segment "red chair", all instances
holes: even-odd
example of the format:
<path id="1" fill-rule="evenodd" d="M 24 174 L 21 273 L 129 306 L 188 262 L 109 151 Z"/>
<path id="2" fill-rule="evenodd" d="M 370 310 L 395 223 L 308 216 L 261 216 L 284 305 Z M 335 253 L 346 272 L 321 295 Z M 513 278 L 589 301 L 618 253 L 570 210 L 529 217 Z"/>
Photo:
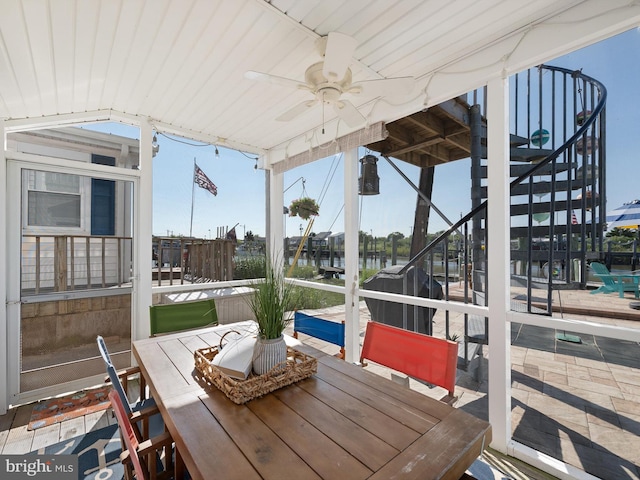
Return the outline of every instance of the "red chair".
<path id="1" fill-rule="evenodd" d="M 183 474 L 183 468 L 181 460 L 177 457 L 174 466 L 172 452 L 173 441 L 168 431 L 162 434 L 147 440 L 139 441 L 134 425 L 129 419 L 125 408 L 116 390 L 110 390 L 109 398 L 118 423 L 123 444 L 123 451 L 121 455 L 121 460 L 125 467 L 125 480 L 147 480 L 181 478 Z M 161 458 L 164 458 L 166 466 L 162 464 Z"/>
<path id="2" fill-rule="evenodd" d="M 446 389 L 449 393 L 440 400 L 450 405 L 457 400 L 454 393 L 457 367 L 457 356 L 458 344 L 452 341 L 441 339 L 376 322 L 370 321 L 367 326 L 360 360 L 362 364 L 367 359 L 400 372 L 409 376 Z"/>

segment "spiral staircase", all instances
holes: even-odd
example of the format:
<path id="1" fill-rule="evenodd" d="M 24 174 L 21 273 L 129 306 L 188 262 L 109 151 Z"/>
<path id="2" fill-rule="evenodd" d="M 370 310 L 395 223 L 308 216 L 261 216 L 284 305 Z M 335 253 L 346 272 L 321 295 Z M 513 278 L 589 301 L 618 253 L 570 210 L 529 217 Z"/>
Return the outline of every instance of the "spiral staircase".
<path id="1" fill-rule="evenodd" d="M 511 131 L 511 267 L 512 285 L 526 288 L 526 300 L 518 304 L 517 310 L 550 315 L 553 289 L 586 287 L 588 261 L 602 258 L 605 210 L 606 89 L 601 83 L 581 72 L 548 65 L 542 65 L 517 74 L 510 79 Z M 419 185 L 413 187 L 418 191 L 411 258 L 404 271 L 417 264 L 432 275 L 434 258 L 453 249 L 463 257 L 464 266 L 460 271 L 471 272 L 470 282 L 465 282 L 465 299 L 485 299 L 487 258 L 491 255 L 486 249 L 487 217 L 487 167 L 486 128 L 491 119 L 485 116 L 487 97 L 485 88 L 388 124 L 388 139 L 366 146 L 379 153 L 393 165 L 391 157 L 419 166 L 421 170 Z M 436 165 L 471 157 L 471 188 L 472 210 L 455 222 L 447 221 L 451 226 L 427 244 L 425 233 L 433 205 L 430 200 Z M 443 290 L 448 295 L 449 273 L 445 271 Z M 473 337 L 465 331 L 465 339 Z M 487 343 L 485 334 L 480 343 Z"/>

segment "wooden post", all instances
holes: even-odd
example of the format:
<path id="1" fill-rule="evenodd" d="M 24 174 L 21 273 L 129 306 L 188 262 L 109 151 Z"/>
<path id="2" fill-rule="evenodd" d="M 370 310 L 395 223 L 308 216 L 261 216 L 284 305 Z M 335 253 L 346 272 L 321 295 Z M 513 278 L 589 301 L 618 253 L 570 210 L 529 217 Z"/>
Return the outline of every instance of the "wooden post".
<path id="1" fill-rule="evenodd" d="M 330 261 L 329 263 L 331 267 L 334 267 L 335 251 L 335 237 L 330 237 L 329 240 L 329 257 Z"/>
<path id="2" fill-rule="evenodd" d="M 226 275 L 225 280 L 233 280 L 234 275 L 233 266 L 233 261 L 235 246 L 232 241 L 227 242 L 226 263 Z"/>
<path id="3" fill-rule="evenodd" d="M 54 256 L 55 260 L 54 265 L 54 291 L 66 291 L 67 287 L 67 236 L 56 236 L 54 239 Z"/>
<path id="4" fill-rule="evenodd" d="M 363 272 L 367 267 L 368 243 L 368 237 L 365 235 L 363 235 L 363 249 L 362 255 L 363 257 L 362 268 Z"/>
<path id="5" fill-rule="evenodd" d="M 74 236 L 69 237 L 70 242 L 69 246 L 70 254 L 70 289 L 73 290 L 75 289 L 75 263 Z"/>
<path id="6" fill-rule="evenodd" d="M 91 244 L 90 243 L 90 237 L 87 236 L 85 239 L 85 250 L 86 248 L 85 255 L 86 260 L 87 282 L 87 289 L 91 288 L 91 264 L 90 260 L 91 256 L 90 251 Z"/>
<path id="7" fill-rule="evenodd" d="M 39 292 L 41 280 L 40 275 L 41 277 L 41 237 L 37 235 L 36 240 L 36 259 L 35 267 L 36 271 L 35 272 L 36 278 L 35 289 L 35 293 L 38 294 Z"/>
<path id="8" fill-rule="evenodd" d="M 395 235 L 393 236 L 392 237 L 392 248 L 391 261 L 392 265 L 396 265 L 397 263 L 397 255 L 398 239 Z"/>

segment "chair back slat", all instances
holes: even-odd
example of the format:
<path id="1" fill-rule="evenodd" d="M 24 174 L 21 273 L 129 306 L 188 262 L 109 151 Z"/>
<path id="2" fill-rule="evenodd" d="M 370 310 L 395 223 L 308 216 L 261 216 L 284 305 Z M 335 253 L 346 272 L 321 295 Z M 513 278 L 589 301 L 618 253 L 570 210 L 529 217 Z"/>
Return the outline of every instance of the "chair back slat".
<path id="1" fill-rule="evenodd" d="M 367 359 L 410 376 L 447 389 L 450 396 L 454 396 L 458 344 L 452 341 L 438 338 L 371 321 L 367 325 L 361 356 L 361 362 Z"/>
<path id="2" fill-rule="evenodd" d="M 109 398 L 121 432 L 121 437 L 125 444 L 126 449 L 128 450 L 130 459 L 137 479 L 148 479 L 147 470 L 143 465 L 143 461 L 138 454 L 138 449 L 139 443 L 119 395 L 116 391 L 112 390 L 109 393 Z"/>
<path id="3" fill-rule="evenodd" d="M 119 396 L 124 409 L 127 416 L 127 418 L 132 414 L 132 410 L 128 399 L 126 393 L 115 368 L 112 364 L 108 364 L 106 368 L 108 375 L 114 390 Z"/>
<path id="4" fill-rule="evenodd" d="M 299 312 L 295 312 L 294 317 L 294 331 L 306 334 L 333 344 L 344 347 L 345 343 L 345 326 L 343 322 L 335 322 L 304 314 Z"/>
<path id="5" fill-rule="evenodd" d="M 97 342 L 99 349 L 101 355 L 106 365 L 107 364 L 113 364 L 105 342 L 103 337 L 99 335 L 97 337 Z"/>
<path id="6" fill-rule="evenodd" d="M 590 262 L 590 266 L 594 271 L 595 274 L 602 280 L 605 285 L 611 286 L 615 286 L 616 283 L 614 278 L 611 275 L 611 273 L 605 265 L 598 262 Z"/>
<path id="7" fill-rule="evenodd" d="M 150 328 L 151 336 L 213 325 L 218 323 L 215 301 L 212 299 L 189 302 L 179 302 L 175 303 L 154 305 L 150 306 Z"/>

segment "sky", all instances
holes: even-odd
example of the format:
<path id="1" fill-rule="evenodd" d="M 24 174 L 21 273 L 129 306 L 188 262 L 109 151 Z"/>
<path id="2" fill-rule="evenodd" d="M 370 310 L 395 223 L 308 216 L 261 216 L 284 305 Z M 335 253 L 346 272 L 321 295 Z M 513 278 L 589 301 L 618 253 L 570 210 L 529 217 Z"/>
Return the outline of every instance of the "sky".
<path id="1" fill-rule="evenodd" d="M 153 235 L 192 235 L 201 238 L 214 238 L 219 228 L 226 230 L 235 226 L 238 239 L 250 230 L 255 235 L 265 236 L 265 172 L 256 168 L 255 156 L 218 146 L 219 158 L 215 154 L 215 147 L 187 139 L 159 134 L 158 139 L 160 149 L 153 161 Z M 640 135 L 640 92 L 637 87 L 640 79 L 640 31 L 635 29 L 546 63 L 574 70 L 578 69 L 603 83 L 607 89 L 607 212 L 640 196 L 640 160 L 637 152 Z M 321 205 L 312 232 L 343 232 L 343 157 L 339 155 L 317 161 L 284 173 L 284 206 L 303 195 L 313 198 Z M 398 231 L 407 236 L 411 234 L 417 194 L 384 159 L 377 162 L 381 195 L 360 196 L 360 229 L 377 237 Z M 436 167 L 432 201 L 451 223 L 470 210 L 470 161 L 465 159 Z M 194 161 L 218 188 L 217 197 L 193 184 Z M 119 125 L 103 124 L 87 127 L 139 139 L 138 129 Z M 299 218 L 286 216 L 285 236 L 298 236 L 308 224 Z M 433 233 L 447 228 L 448 224 L 432 210 L 428 232 Z M 417 185 L 420 169 L 399 161 L 394 163 Z M 368 152 L 361 149 L 361 156 Z"/>

